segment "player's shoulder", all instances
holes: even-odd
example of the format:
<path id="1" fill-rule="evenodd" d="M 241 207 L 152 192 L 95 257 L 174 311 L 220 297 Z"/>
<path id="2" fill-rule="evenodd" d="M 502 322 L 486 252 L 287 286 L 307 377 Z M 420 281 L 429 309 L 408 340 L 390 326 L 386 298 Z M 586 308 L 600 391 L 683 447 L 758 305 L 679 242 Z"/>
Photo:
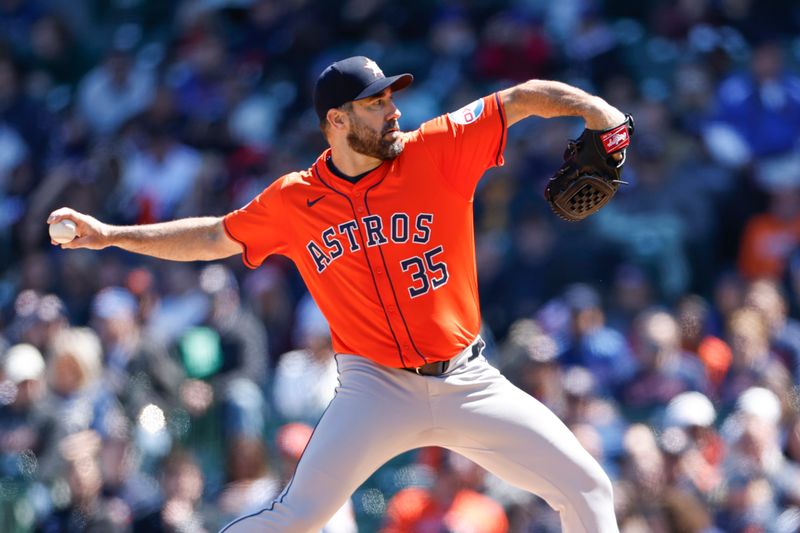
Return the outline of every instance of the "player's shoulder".
<path id="1" fill-rule="evenodd" d="M 421 140 L 420 128 L 411 131 L 403 132 L 403 143 L 406 148 L 413 145 L 417 143 Z"/>
<path id="2" fill-rule="evenodd" d="M 444 113 L 422 123 L 418 129 L 413 132 L 419 138 L 423 139 L 432 135 L 441 134 L 446 137 L 452 137 L 457 130 L 459 131 L 470 125 L 483 119 L 490 118 L 496 114 L 501 105 L 495 93 L 487 96 L 477 98 L 455 110 Z"/>
<path id="3" fill-rule="evenodd" d="M 278 185 L 282 190 L 299 188 L 310 186 L 312 173 L 310 169 L 307 170 L 290 172 L 277 179 Z"/>

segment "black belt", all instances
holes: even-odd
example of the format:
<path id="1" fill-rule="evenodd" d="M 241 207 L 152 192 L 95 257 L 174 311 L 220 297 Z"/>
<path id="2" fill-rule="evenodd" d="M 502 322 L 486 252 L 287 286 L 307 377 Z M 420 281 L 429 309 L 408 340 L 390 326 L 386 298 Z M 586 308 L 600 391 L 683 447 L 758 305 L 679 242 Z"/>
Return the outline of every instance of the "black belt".
<path id="1" fill-rule="evenodd" d="M 458 356 L 451 358 L 453 359 L 429 363 L 416 367 L 405 367 L 402 369 L 419 375 L 432 376 L 440 376 L 447 372 L 450 366 L 451 362 L 455 360 Z M 471 348 L 472 352 L 467 361 L 471 361 L 480 355 L 486 343 L 481 339 L 473 344 Z"/>

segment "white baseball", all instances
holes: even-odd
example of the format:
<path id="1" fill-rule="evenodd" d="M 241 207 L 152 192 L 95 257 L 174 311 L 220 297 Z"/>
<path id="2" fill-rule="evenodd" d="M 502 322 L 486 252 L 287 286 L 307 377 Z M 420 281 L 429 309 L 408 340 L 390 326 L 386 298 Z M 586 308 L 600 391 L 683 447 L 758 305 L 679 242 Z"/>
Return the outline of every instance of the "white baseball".
<path id="1" fill-rule="evenodd" d="M 76 226 L 74 222 L 65 218 L 57 223 L 49 224 L 49 233 L 52 240 L 60 244 L 67 243 L 73 240 L 76 235 Z"/>

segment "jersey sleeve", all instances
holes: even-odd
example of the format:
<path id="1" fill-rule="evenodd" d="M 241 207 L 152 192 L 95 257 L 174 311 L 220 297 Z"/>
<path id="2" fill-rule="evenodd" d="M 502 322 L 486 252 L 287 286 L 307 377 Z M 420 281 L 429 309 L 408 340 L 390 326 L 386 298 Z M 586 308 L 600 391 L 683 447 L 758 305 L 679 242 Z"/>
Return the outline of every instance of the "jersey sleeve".
<path id="1" fill-rule="evenodd" d="M 503 107 L 498 94 L 496 93 L 477 100 L 451 113 L 440 116 L 425 123 L 420 128 L 420 138 L 439 168 L 446 181 L 467 198 L 471 198 L 478 181 L 487 169 L 504 164 L 503 154 L 506 140 L 507 124 Z"/>
<path id="2" fill-rule="evenodd" d="M 229 213 L 223 218 L 223 225 L 228 236 L 241 245 L 243 250 L 242 255 L 243 262 L 250 268 L 256 268 L 271 254 L 287 254 L 289 247 L 287 239 L 289 235 L 289 226 L 281 192 L 283 179 L 278 179 L 242 208 Z"/>

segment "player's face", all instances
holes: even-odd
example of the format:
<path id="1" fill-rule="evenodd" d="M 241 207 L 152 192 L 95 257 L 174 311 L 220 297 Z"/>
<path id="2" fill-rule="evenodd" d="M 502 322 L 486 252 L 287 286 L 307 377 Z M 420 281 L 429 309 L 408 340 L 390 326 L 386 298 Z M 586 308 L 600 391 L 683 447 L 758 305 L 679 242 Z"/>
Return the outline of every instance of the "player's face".
<path id="1" fill-rule="evenodd" d="M 350 123 L 350 129 L 347 135 L 347 140 L 350 148 L 359 153 L 382 160 L 394 159 L 402 153 L 403 147 L 398 120 L 401 114 L 393 102 L 390 89 L 372 97 L 354 102 L 352 110 L 348 112 Z"/>

